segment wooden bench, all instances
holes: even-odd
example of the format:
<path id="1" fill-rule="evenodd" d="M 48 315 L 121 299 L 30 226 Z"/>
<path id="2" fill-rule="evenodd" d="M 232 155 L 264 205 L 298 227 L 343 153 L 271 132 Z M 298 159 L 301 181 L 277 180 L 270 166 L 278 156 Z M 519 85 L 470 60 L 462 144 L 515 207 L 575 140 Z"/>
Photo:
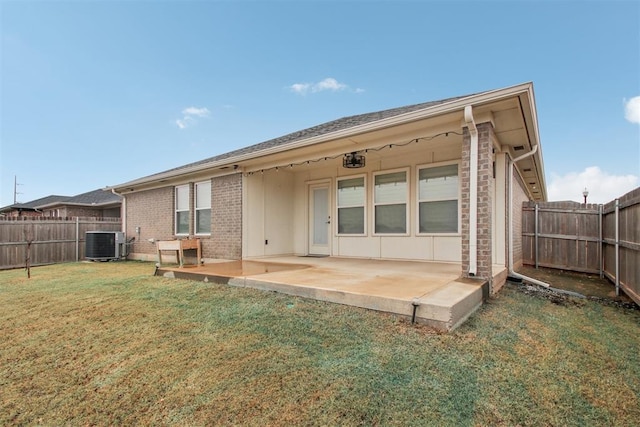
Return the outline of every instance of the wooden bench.
<path id="1" fill-rule="evenodd" d="M 175 251 L 180 268 L 184 266 L 184 251 L 186 250 L 195 249 L 197 253 L 197 261 L 196 265 L 200 265 L 201 261 L 201 244 L 200 239 L 183 239 L 179 240 L 170 240 L 158 241 L 156 242 L 158 257 L 158 264 L 162 266 L 162 251 Z"/>

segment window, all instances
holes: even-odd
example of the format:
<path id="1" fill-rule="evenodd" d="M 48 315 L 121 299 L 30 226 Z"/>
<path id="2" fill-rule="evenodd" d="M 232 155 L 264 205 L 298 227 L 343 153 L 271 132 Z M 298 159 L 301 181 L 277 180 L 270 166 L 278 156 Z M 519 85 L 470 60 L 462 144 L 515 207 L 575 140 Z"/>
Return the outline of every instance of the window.
<path id="1" fill-rule="evenodd" d="M 419 233 L 458 233 L 458 209 L 459 187 L 458 164 L 448 165 L 419 169 L 418 175 Z"/>
<path id="2" fill-rule="evenodd" d="M 380 234 L 407 234 L 407 202 L 408 196 L 407 171 L 398 172 L 379 174 L 375 175 L 374 198 L 375 233 Z"/>
<path id="3" fill-rule="evenodd" d="M 195 234 L 211 234 L 211 181 L 195 183 Z"/>
<path id="4" fill-rule="evenodd" d="M 337 182 L 338 234 L 357 234 L 361 235 L 365 234 L 365 177 L 356 177 L 354 178 L 339 179 Z"/>
<path id="5" fill-rule="evenodd" d="M 189 235 L 189 185 L 184 185 L 182 186 L 175 187 L 175 235 Z"/>

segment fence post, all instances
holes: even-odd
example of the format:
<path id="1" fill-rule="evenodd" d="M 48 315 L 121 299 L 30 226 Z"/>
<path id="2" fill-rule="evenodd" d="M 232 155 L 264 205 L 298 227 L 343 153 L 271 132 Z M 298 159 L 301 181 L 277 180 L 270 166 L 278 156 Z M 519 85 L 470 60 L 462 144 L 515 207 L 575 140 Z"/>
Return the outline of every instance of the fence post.
<path id="1" fill-rule="evenodd" d="M 539 223 L 539 207 L 538 203 L 535 203 L 534 228 L 534 254 L 535 268 L 538 269 L 538 250 L 539 252 L 538 245 Z"/>
<path id="2" fill-rule="evenodd" d="M 76 217 L 76 225 L 75 229 L 76 239 L 76 257 L 75 255 L 76 262 L 79 262 L 79 240 L 80 242 L 79 235 L 79 217 Z"/>
<path id="3" fill-rule="evenodd" d="M 619 199 L 616 199 L 615 202 L 615 276 L 616 296 L 619 296 L 620 281 L 619 278 Z"/>
<path id="4" fill-rule="evenodd" d="M 603 236 L 603 205 L 599 203 L 599 258 L 599 262 L 600 278 L 604 278 L 604 269 Z"/>

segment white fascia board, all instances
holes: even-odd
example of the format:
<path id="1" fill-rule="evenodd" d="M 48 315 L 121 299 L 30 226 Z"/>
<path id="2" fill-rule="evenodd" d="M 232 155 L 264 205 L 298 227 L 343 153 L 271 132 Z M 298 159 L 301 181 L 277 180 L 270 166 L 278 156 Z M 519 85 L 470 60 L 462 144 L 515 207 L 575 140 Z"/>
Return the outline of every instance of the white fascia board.
<path id="1" fill-rule="evenodd" d="M 181 178 L 182 177 L 189 176 L 209 169 L 227 166 L 227 163 L 221 163 L 215 162 L 183 169 L 175 170 L 168 172 L 159 173 L 152 176 L 138 179 L 121 184 L 105 187 L 104 191 L 114 191 L 119 195 L 123 197 L 131 190 L 147 190 L 159 188 L 167 186 L 172 186 L 186 184 L 192 180 Z M 242 173 L 242 170 L 238 169 L 234 170 L 232 168 L 224 173 L 210 173 L 209 178 L 219 177 Z M 208 179 L 199 174 L 201 180 Z"/>
<path id="2" fill-rule="evenodd" d="M 531 85 L 528 98 L 531 112 L 531 116 L 533 123 L 533 128 L 535 141 L 538 146 L 538 150 L 535 154 L 534 157 L 536 161 L 535 163 L 539 170 L 540 187 L 542 188 L 544 201 L 548 200 L 545 171 L 541 145 L 540 140 L 537 115 L 537 111 L 533 86 Z"/>
<path id="3" fill-rule="evenodd" d="M 534 92 L 532 83 L 531 85 L 530 83 L 526 95 L 528 111 L 528 115 L 531 119 L 531 126 L 529 130 L 531 140 L 530 142 L 532 147 L 537 146 L 538 148 L 536 152 L 533 156 L 534 163 L 539 181 L 539 185 L 542 190 L 542 196 L 544 201 L 548 200 L 545 172 L 538 123 Z M 520 168 L 516 163 L 516 167 L 519 171 Z"/>
<path id="4" fill-rule="evenodd" d="M 127 188 L 135 187 L 165 179 L 188 175 L 209 169 L 235 165 L 245 161 L 283 152 L 302 148 L 320 143 L 383 129 L 459 110 L 463 110 L 466 105 L 478 105 L 517 95 L 526 92 L 532 94 L 532 83 L 524 83 L 514 86 L 485 92 L 418 110 L 333 132 L 316 136 L 286 144 L 280 145 L 249 153 L 176 170 L 156 174 L 151 177 L 142 178 L 106 188 L 107 190 L 114 189 L 119 192 Z M 232 173 L 238 173 L 235 169 Z"/>

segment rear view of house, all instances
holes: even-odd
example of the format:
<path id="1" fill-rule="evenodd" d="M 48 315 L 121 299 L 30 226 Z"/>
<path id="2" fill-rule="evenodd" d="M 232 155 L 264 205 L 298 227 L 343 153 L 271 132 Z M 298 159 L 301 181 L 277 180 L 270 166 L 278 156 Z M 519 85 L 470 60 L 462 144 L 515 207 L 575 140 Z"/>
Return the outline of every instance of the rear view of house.
<path id="1" fill-rule="evenodd" d="M 494 292 L 505 282 L 508 271 L 522 263 L 520 224 L 522 201 L 547 199 L 533 88 L 531 83 L 496 90 L 347 117 L 167 171 L 111 187 L 124 198 L 123 217 L 126 236 L 136 237 L 131 256 L 138 259 L 156 259 L 155 240 L 200 238 L 203 259 L 252 259 L 279 256 L 317 255 L 335 257 L 458 263 L 461 276 L 486 280 Z"/>

